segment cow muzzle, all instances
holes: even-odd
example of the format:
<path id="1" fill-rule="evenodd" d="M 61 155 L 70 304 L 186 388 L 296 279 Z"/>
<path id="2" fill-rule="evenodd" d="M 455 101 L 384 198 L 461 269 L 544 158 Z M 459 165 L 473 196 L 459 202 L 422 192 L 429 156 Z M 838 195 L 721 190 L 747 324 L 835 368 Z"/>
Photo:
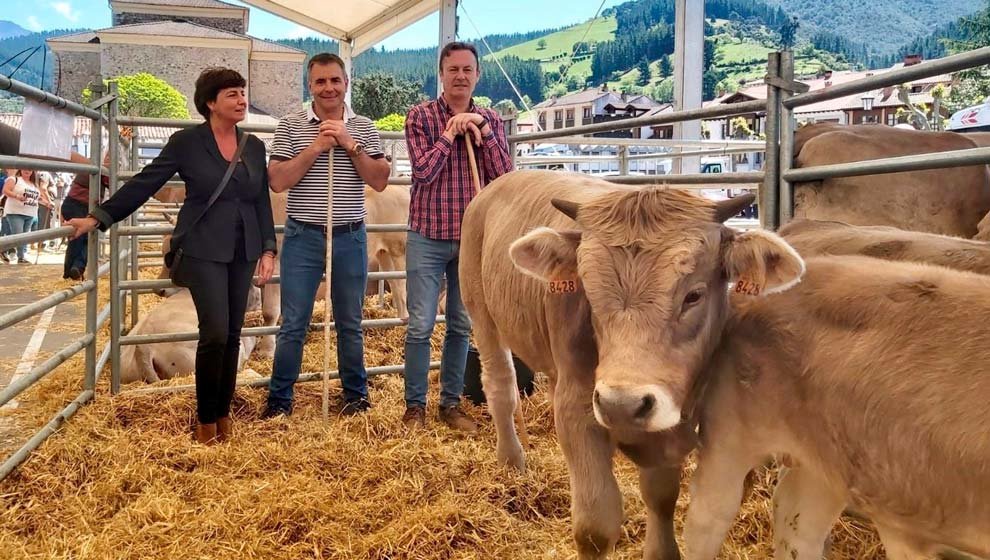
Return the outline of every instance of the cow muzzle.
<path id="1" fill-rule="evenodd" d="M 660 385 L 612 386 L 598 382 L 593 395 L 593 409 L 596 420 L 603 426 L 607 428 L 632 429 L 653 432 L 663 431 L 680 423 L 681 411 L 668 390 Z"/>

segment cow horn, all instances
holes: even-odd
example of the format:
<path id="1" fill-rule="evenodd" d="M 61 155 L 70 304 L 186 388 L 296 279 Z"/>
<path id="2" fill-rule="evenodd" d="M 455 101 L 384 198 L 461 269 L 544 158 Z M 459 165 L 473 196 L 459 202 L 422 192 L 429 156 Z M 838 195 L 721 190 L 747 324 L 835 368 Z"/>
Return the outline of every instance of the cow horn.
<path id="1" fill-rule="evenodd" d="M 553 198 L 550 203 L 558 210 L 572 219 L 576 221 L 579 208 L 579 204 L 574 202 L 561 199 Z"/>
<path id="2" fill-rule="evenodd" d="M 747 193 L 742 195 L 720 201 L 716 203 L 715 218 L 715 223 L 722 223 L 736 215 L 754 202 L 756 198 L 754 194 Z"/>

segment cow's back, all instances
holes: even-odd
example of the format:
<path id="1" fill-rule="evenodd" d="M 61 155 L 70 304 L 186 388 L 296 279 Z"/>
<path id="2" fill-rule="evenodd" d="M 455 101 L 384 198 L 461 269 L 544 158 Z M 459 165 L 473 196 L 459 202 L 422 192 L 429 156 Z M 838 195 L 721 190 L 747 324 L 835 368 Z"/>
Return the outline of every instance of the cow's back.
<path id="1" fill-rule="evenodd" d="M 883 226 L 855 226 L 839 222 L 797 219 L 780 228 L 778 233 L 804 257 L 831 255 L 858 255 L 893 261 L 902 261 L 932 264 L 960 270 L 990 275 L 990 245 L 986 242 Z"/>
<path id="2" fill-rule="evenodd" d="M 716 375 L 706 415 L 720 415 L 730 408 L 743 411 L 736 418 L 747 437 L 763 437 L 774 450 L 790 454 L 805 467 L 824 471 L 824 475 L 850 491 L 849 499 L 862 513 L 892 526 L 911 525 L 921 534 L 946 530 L 960 546 L 974 535 L 954 532 L 954 527 L 990 526 L 990 409 L 985 405 L 990 383 L 985 367 L 990 360 L 990 277 L 932 266 L 855 257 L 820 257 L 807 259 L 807 272 L 801 283 L 786 292 L 762 298 L 733 298 L 734 311 L 716 361 Z M 731 400 L 725 400 L 727 386 L 737 391 Z"/>
<path id="3" fill-rule="evenodd" d="M 972 238 L 977 233 L 977 225 L 990 209 L 990 187 L 986 165 L 933 170 L 830 179 L 795 184 L 795 217 L 840 221 L 858 225 L 886 225 L 906 229 Z M 903 130 L 882 126 L 832 126 L 816 127 L 799 134 L 801 139 L 800 150 L 796 152 L 795 167 L 806 167 L 974 148 L 976 143 L 960 134 Z"/>
<path id="4" fill-rule="evenodd" d="M 534 369 L 542 371 L 553 371 L 550 335 L 550 329 L 566 326 L 550 324 L 567 320 L 567 324 L 574 325 L 582 320 L 565 309 L 575 295 L 550 296 L 544 284 L 516 270 L 509 256 L 509 249 L 512 243 L 533 229 L 540 226 L 563 230 L 575 226 L 572 220 L 550 205 L 553 198 L 582 202 L 609 191 L 631 188 L 605 182 L 582 174 L 538 171 L 517 171 L 501 177 L 485 188 L 469 205 L 464 216 L 460 251 L 462 292 L 465 298 L 483 302 L 499 330 L 500 337 L 521 359 Z"/>

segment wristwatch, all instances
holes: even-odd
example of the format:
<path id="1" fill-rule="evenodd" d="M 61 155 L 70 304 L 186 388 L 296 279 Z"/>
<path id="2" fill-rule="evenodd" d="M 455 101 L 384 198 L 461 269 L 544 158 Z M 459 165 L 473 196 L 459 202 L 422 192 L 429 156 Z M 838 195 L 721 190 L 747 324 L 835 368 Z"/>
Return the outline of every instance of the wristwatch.
<path id="1" fill-rule="evenodd" d="M 363 144 L 359 142 L 355 142 L 351 148 L 346 150 L 346 153 L 352 158 L 357 156 L 364 152 L 365 148 Z"/>

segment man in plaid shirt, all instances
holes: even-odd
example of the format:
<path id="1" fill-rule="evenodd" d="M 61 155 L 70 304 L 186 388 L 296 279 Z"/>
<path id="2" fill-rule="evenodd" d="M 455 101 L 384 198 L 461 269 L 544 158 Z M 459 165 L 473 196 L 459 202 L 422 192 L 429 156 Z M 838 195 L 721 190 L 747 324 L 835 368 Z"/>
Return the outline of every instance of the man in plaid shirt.
<path id="1" fill-rule="evenodd" d="M 447 326 L 442 355 L 440 379 L 441 389 L 439 419 L 458 431 L 475 432 L 477 427 L 459 408 L 471 326 L 460 296 L 458 276 L 460 230 L 464 210 L 475 194 L 465 142 L 474 142 L 482 187 L 513 168 L 501 119 L 496 111 L 476 106 L 471 96 L 480 77 L 479 60 L 475 46 L 453 41 L 441 50 L 439 70 L 444 92 L 438 99 L 413 107 L 407 116 L 405 131 L 413 174 L 406 258 L 409 321 L 405 345 L 405 399 L 407 408 L 402 421 L 410 430 L 424 426 L 432 334 L 442 280 L 446 274 L 447 286 L 446 318 Z"/>

